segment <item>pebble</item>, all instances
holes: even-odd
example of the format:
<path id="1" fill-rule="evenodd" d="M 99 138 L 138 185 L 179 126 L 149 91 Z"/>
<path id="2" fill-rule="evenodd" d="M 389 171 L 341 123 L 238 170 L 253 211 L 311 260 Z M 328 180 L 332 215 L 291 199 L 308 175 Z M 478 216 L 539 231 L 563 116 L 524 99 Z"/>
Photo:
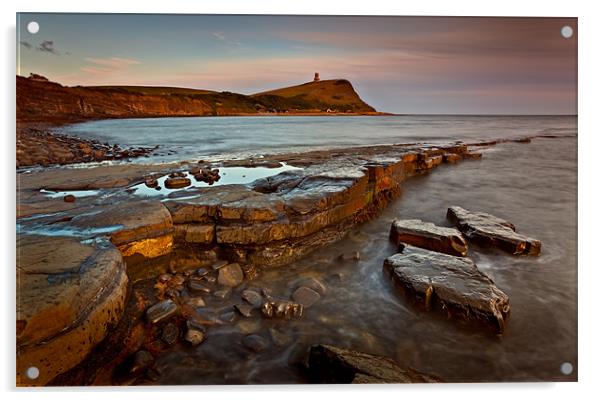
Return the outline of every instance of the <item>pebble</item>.
<path id="1" fill-rule="evenodd" d="M 249 289 L 242 291 L 241 298 L 251 305 L 255 307 L 257 307 L 261 305 L 262 301 L 262 296 L 257 291 Z"/>
<path id="2" fill-rule="evenodd" d="M 239 285 L 243 282 L 244 277 L 243 272 L 239 264 L 235 263 L 231 263 L 219 269 L 218 282 L 221 286 L 235 287 Z"/>
<path id="3" fill-rule="evenodd" d="M 172 300 L 168 299 L 169 300 L 164 300 L 150 307 L 146 312 L 147 319 L 152 323 L 156 324 L 173 316 L 178 312 L 178 307 Z"/>
<path id="4" fill-rule="evenodd" d="M 63 200 L 66 202 L 72 203 L 75 202 L 76 199 L 74 195 L 69 194 L 64 196 Z"/>
<path id="5" fill-rule="evenodd" d="M 170 274 L 161 274 L 157 279 L 159 282 L 164 283 L 168 282 L 172 277 L 172 275 Z"/>
<path id="6" fill-rule="evenodd" d="M 220 321 L 227 323 L 231 323 L 235 321 L 236 319 L 236 314 L 232 311 L 224 313 L 219 317 Z"/>
<path id="7" fill-rule="evenodd" d="M 136 374 L 144 370 L 153 364 L 154 360 L 153 356 L 149 352 L 145 350 L 141 350 L 136 352 L 132 361 L 132 364 L 130 369 L 130 373 Z"/>
<path id="8" fill-rule="evenodd" d="M 185 335 L 184 339 L 191 344 L 191 345 L 196 346 L 200 345 L 205 339 L 205 334 L 200 330 L 199 330 L 192 328 L 188 328 L 188 329 Z"/>
<path id="9" fill-rule="evenodd" d="M 197 308 L 201 307 L 205 307 L 206 304 L 203 298 L 201 297 L 194 297 L 186 300 L 186 303 L 192 307 Z"/>
<path id="10" fill-rule="evenodd" d="M 171 346 L 177 342 L 180 333 L 178 328 L 175 324 L 171 323 L 169 323 L 163 328 L 161 338 L 166 344 Z"/>
<path id="11" fill-rule="evenodd" d="M 267 344 L 266 340 L 261 336 L 257 334 L 246 335 L 242 340 L 242 344 L 249 349 L 253 351 L 258 352 L 265 350 L 267 348 Z"/>
<path id="12" fill-rule="evenodd" d="M 301 304 L 305 307 L 309 307 L 316 303 L 320 298 L 320 294 L 312 289 L 305 286 L 301 286 L 293 293 L 292 297 L 295 302 Z"/>
<path id="13" fill-rule="evenodd" d="M 236 304 L 234 307 L 239 313 L 245 317 L 251 317 L 253 308 L 249 305 L 247 304 Z"/>
<path id="14" fill-rule="evenodd" d="M 190 280 L 188 283 L 188 287 L 191 291 L 196 292 L 207 293 L 208 295 L 211 291 L 211 289 L 206 286 L 199 281 L 195 280 Z"/>
<path id="15" fill-rule="evenodd" d="M 219 260 L 215 262 L 211 266 L 213 270 L 219 270 L 219 269 L 228 265 L 228 261 L 224 260 Z"/>
<path id="16" fill-rule="evenodd" d="M 224 300 L 228 299 L 230 297 L 232 290 L 229 288 L 224 288 L 213 293 L 213 296 L 219 299 Z"/>
<path id="17" fill-rule="evenodd" d="M 209 272 L 210 271 L 205 268 L 198 268 L 196 272 L 198 276 L 202 277 L 206 276 Z"/>
<path id="18" fill-rule="evenodd" d="M 307 287 L 313 290 L 319 294 L 323 296 L 326 292 L 326 287 L 322 282 L 317 279 L 313 277 L 308 277 L 310 278 L 305 278 L 298 282 L 298 285 Z"/>
<path id="19" fill-rule="evenodd" d="M 340 255 L 339 258 L 340 260 L 347 261 L 359 261 L 360 259 L 360 253 L 357 251 L 354 252 L 346 253 Z"/>

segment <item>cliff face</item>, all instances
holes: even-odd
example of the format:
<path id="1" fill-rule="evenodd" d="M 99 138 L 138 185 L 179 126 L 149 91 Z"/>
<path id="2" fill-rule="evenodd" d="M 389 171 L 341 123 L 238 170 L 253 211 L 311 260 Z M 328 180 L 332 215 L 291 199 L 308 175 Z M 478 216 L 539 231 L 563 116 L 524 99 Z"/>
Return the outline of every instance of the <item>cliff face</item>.
<path id="1" fill-rule="evenodd" d="M 217 92 L 191 89 L 123 86 L 78 87 L 66 87 L 54 82 L 17 76 L 17 122 L 37 122 L 59 124 L 94 119 L 224 115 L 241 115 L 265 113 L 314 113 L 329 112 L 374 113 L 374 109 L 361 100 L 349 82 L 344 80 L 321 81 L 249 96 L 228 92 Z"/>

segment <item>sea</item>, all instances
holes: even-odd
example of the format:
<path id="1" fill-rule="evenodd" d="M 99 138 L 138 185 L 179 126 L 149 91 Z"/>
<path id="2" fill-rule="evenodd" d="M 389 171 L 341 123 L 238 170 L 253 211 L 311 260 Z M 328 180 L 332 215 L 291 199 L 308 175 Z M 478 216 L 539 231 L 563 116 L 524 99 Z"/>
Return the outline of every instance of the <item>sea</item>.
<path id="1" fill-rule="evenodd" d="M 504 142 L 483 151 L 483 158 L 444 166 L 404 182 L 402 195 L 388 206 L 377 218 L 354 228 L 344 239 L 284 268 L 268 270 L 247 286 L 270 289 L 276 297 L 289 297 L 299 279 L 313 276 L 326 284 L 326 294 L 306 311 L 303 320 L 289 321 L 239 318 L 230 324 L 218 324 L 207 331 L 207 340 L 196 349 L 181 343 L 156 357 L 159 384 L 303 383 L 307 378 L 303 371 L 309 345 L 330 344 L 389 357 L 401 365 L 429 373 L 451 382 L 549 381 L 573 381 L 577 379 L 577 116 L 398 116 L 161 118 L 93 121 L 62 128 L 63 133 L 129 146 L 159 146 L 158 154 L 133 162 L 164 162 L 199 159 L 245 157 L 329 148 L 396 143 L 471 141 L 539 135 L 555 136 L 535 138 L 531 143 Z M 511 314 L 503 336 L 450 320 L 438 313 L 419 311 L 395 291 L 383 271 L 383 260 L 397 251 L 387 238 L 394 218 L 417 218 L 447 227 L 446 209 L 454 204 L 475 211 L 488 212 L 515 223 L 517 231 L 542 241 L 542 251 L 539 257 L 520 257 L 472 245 L 468 255 L 510 298 Z M 264 345 L 260 351 L 247 349 L 242 342 L 245 335 L 260 335 Z M 361 258 L 357 263 L 340 263 L 338 255 L 359 250 Z M 214 317 L 233 309 L 227 301 Z"/>

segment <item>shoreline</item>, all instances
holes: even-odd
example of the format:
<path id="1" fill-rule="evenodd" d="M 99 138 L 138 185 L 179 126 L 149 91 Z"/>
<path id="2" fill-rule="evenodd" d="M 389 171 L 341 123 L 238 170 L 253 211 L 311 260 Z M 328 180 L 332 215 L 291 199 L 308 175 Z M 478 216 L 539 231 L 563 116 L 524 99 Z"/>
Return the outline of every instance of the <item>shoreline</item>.
<path id="1" fill-rule="evenodd" d="M 353 227 L 377 216 L 382 209 L 399 196 L 404 180 L 427 172 L 442 164 L 481 157 L 475 150 L 494 145 L 500 141 L 490 141 L 436 146 L 412 144 L 361 147 L 270 156 L 260 160 L 224 160 L 205 167 L 274 168 L 276 162 L 285 162 L 302 170 L 286 172 L 246 184 L 184 189 L 156 199 L 138 197 L 128 189 L 164 175 L 194 168 L 199 164 L 188 162 L 166 166 L 129 164 L 85 169 L 53 170 L 48 169 L 21 175 L 19 181 L 18 238 L 38 247 L 37 254 L 58 251 L 63 262 L 73 257 L 64 253 L 66 246 L 52 243 L 63 232 L 81 243 L 106 243 L 118 260 L 126 266 L 119 275 L 133 282 L 171 272 L 177 281 L 190 279 L 190 268 L 207 267 L 219 259 L 238 265 L 242 282 L 251 281 L 264 270 L 288 264 L 319 248 L 341 240 Z M 142 321 L 144 316 L 138 310 L 136 314 L 92 326 L 83 325 L 89 332 L 104 338 L 110 328 L 127 320 Z M 75 198 L 73 202 L 45 196 L 39 189 L 50 189 L 58 191 L 92 190 L 98 192 L 90 197 Z M 115 283 L 113 296 L 117 299 L 104 307 L 112 307 L 122 316 L 130 291 Z M 25 345 L 20 337 L 18 347 L 24 352 L 17 363 L 24 366 L 28 358 L 26 348 L 42 350 L 45 346 L 35 342 Z M 150 303 L 170 298 L 178 304 L 187 298 L 170 297 L 165 292 Z M 65 361 L 57 376 L 65 373 L 76 365 Z M 22 285 L 20 297 L 28 298 L 27 285 Z M 134 328 L 129 325 L 120 333 L 128 337 Z M 53 340 L 73 341 L 62 334 Z M 512 139 L 527 144 L 531 138 Z M 47 375 L 42 384 L 56 378 Z M 82 355 L 95 354 L 82 350 Z M 75 270 L 81 269 L 75 260 Z M 30 279 L 26 273 L 21 279 Z"/>

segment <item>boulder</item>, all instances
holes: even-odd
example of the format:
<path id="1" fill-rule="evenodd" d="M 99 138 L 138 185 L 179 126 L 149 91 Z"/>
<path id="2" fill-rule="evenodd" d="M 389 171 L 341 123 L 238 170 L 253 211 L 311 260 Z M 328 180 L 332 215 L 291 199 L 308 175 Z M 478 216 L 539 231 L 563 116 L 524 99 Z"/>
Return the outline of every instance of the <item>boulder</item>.
<path id="1" fill-rule="evenodd" d="M 408 368 L 402 368 L 391 359 L 386 357 L 368 354 L 332 346 L 322 344 L 311 346 L 309 350 L 308 368 L 310 377 L 313 382 L 334 384 L 353 383 L 437 383 L 442 381 L 437 377 Z"/>
<path id="2" fill-rule="evenodd" d="M 127 294 L 128 280 L 123 260 L 118 250 L 109 242 L 84 244 L 77 238 L 27 235 L 19 235 L 17 239 L 17 301 L 16 316 L 17 320 L 16 369 L 18 386 L 31 386 L 44 385 L 57 376 L 79 364 L 118 322 L 122 315 Z M 39 368 L 39 376 L 34 380 L 27 378 L 26 370 L 32 366 Z"/>
<path id="3" fill-rule="evenodd" d="M 515 227 L 512 223 L 484 212 L 472 212 L 457 206 L 449 208 L 447 212 L 447 218 L 458 227 L 459 230 L 470 240 L 482 246 L 488 246 L 495 247 L 512 254 L 517 255 L 539 255 L 541 251 L 541 242 L 537 240 L 515 232 Z"/>
<path id="4" fill-rule="evenodd" d="M 218 278 L 218 284 L 229 287 L 235 287 L 239 285 L 243 282 L 244 276 L 243 272 L 239 264 L 235 263 L 231 263 L 219 269 Z"/>
<path id="5" fill-rule="evenodd" d="M 500 333 L 504 331 L 505 325 L 510 313 L 509 297 L 495 285 L 493 281 L 479 270 L 473 261 L 465 257 L 457 257 L 409 246 L 406 246 L 403 253 L 393 255 L 384 261 L 384 270 L 391 278 L 397 287 L 409 299 L 426 310 L 436 310 L 446 313 L 450 317 L 467 320 L 475 320 L 490 326 Z"/>
<path id="6" fill-rule="evenodd" d="M 397 245 L 404 243 L 419 247 L 452 255 L 459 256 L 466 256 L 468 249 L 467 243 L 458 229 L 437 226 L 432 223 L 422 221 L 418 219 L 406 219 L 404 220 L 394 220 L 391 226 L 390 237 L 393 242 Z"/>
<path id="7" fill-rule="evenodd" d="M 165 180 L 164 184 L 166 188 L 170 189 L 174 189 L 183 188 L 191 185 L 191 179 L 179 176 L 175 177 L 170 177 Z"/>

